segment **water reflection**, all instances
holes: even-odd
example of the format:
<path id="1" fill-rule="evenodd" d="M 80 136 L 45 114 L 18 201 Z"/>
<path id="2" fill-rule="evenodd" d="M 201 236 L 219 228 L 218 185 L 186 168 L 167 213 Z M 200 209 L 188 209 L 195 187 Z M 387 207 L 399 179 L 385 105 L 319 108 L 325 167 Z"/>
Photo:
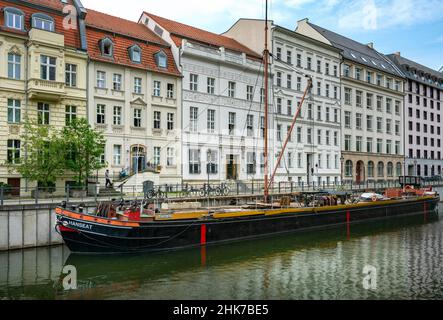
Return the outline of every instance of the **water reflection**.
<path id="1" fill-rule="evenodd" d="M 69 254 L 67 248 L 62 247 L 27 250 L 0 255 L 0 298 L 55 299 L 370 299 L 443 298 L 443 274 L 442 269 L 443 221 L 439 220 L 438 215 L 428 215 L 425 220 L 423 216 L 410 217 L 352 226 L 349 237 L 347 227 L 323 231 L 309 232 L 207 248 L 160 254 L 109 256 L 85 256 Z M 78 290 L 64 291 L 61 286 L 63 265 L 74 265 L 78 270 Z M 377 290 L 367 290 L 362 287 L 364 265 L 371 265 L 377 268 Z"/>

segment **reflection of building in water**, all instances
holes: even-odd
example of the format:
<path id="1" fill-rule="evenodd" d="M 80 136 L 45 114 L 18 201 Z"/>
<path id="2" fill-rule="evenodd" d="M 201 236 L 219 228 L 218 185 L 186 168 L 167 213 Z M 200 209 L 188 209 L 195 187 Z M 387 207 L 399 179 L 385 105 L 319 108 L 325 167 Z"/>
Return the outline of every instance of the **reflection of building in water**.
<path id="1" fill-rule="evenodd" d="M 69 250 L 63 246 L 57 246 L 53 247 L 47 247 L 13 251 L 0 253 L 0 299 L 4 296 L 11 297 L 12 291 L 19 293 L 21 292 L 14 290 L 20 287 L 22 292 L 26 292 L 27 287 L 42 285 L 47 285 L 52 282 L 56 285 L 61 278 L 62 270 L 65 262 L 69 254 Z M 42 292 L 39 294 L 45 294 L 45 298 L 49 298 L 52 292 Z"/>

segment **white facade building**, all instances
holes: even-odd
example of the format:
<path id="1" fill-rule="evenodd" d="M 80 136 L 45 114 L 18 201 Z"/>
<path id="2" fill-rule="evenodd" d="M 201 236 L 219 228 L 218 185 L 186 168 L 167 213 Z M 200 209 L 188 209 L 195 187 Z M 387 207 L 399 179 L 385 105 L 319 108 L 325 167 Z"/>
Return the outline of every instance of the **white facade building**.
<path id="1" fill-rule="evenodd" d="M 263 66 L 260 55 L 232 39 L 188 26 L 147 13 L 143 13 L 140 22 L 159 35 L 170 44 L 183 74 L 182 139 L 183 169 L 183 181 L 188 182 L 221 182 L 229 180 L 264 180 L 263 140 L 262 129 L 264 122 L 264 91 Z M 272 146 L 272 137 L 268 145 Z"/>
<path id="2" fill-rule="evenodd" d="M 340 179 L 340 153 L 341 149 L 340 128 L 340 66 L 341 60 L 340 51 L 332 46 L 270 23 L 270 41 L 269 46 L 273 55 L 272 63 L 273 85 L 275 158 L 279 156 L 291 126 L 293 119 L 308 83 L 307 75 L 312 79 L 313 87 L 310 94 L 305 100 L 286 149 L 284 157 L 277 171 L 276 181 L 294 181 L 299 183 L 320 185 L 338 183 Z M 259 51 L 264 50 L 263 33 L 264 21 L 241 19 L 225 34 L 243 42 L 254 50 Z"/>

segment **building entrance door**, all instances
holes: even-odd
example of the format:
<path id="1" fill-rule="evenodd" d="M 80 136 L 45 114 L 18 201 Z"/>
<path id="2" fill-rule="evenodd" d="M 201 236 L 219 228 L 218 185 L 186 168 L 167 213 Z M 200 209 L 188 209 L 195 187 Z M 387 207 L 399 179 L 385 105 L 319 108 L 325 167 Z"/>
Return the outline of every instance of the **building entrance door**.
<path id="1" fill-rule="evenodd" d="M 238 165 L 236 159 L 237 157 L 234 155 L 227 155 L 226 175 L 226 179 L 229 180 L 237 180 L 238 178 Z"/>
<path id="2" fill-rule="evenodd" d="M 364 163 L 362 161 L 358 161 L 360 162 L 357 162 L 356 171 L 356 180 L 357 184 L 358 184 L 362 183 L 365 179 L 364 174 Z"/>
<path id="3" fill-rule="evenodd" d="M 306 160 L 307 166 L 307 182 L 308 186 L 311 185 L 311 184 L 313 180 L 314 171 L 313 154 L 307 154 L 307 162 Z"/>
<path id="4" fill-rule="evenodd" d="M 143 146 L 139 145 L 137 146 L 133 146 L 131 149 L 131 170 L 133 174 L 139 173 L 145 171 L 146 167 L 146 148 Z"/>
<path id="5" fill-rule="evenodd" d="M 7 183 L 10 187 L 11 185 L 11 195 L 14 196 L 20 196 L 21 179 L 19 178 L 8 178 Z"/>

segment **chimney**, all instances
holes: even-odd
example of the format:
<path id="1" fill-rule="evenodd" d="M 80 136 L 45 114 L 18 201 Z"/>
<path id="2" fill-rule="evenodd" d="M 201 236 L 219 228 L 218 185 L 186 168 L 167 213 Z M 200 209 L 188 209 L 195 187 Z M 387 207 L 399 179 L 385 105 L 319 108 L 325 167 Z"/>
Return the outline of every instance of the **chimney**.
<path id="1" fill-rule="evenodd" d="M 395 52 L 395 55 L 400 57 L 401 56 L 401 52 Z"/>
<path id="2" fill-rule="evenodd" d="M 372 49 L 374 49 L 374 45 L 373 42 L 371 42 L 366 45 Z"/>

